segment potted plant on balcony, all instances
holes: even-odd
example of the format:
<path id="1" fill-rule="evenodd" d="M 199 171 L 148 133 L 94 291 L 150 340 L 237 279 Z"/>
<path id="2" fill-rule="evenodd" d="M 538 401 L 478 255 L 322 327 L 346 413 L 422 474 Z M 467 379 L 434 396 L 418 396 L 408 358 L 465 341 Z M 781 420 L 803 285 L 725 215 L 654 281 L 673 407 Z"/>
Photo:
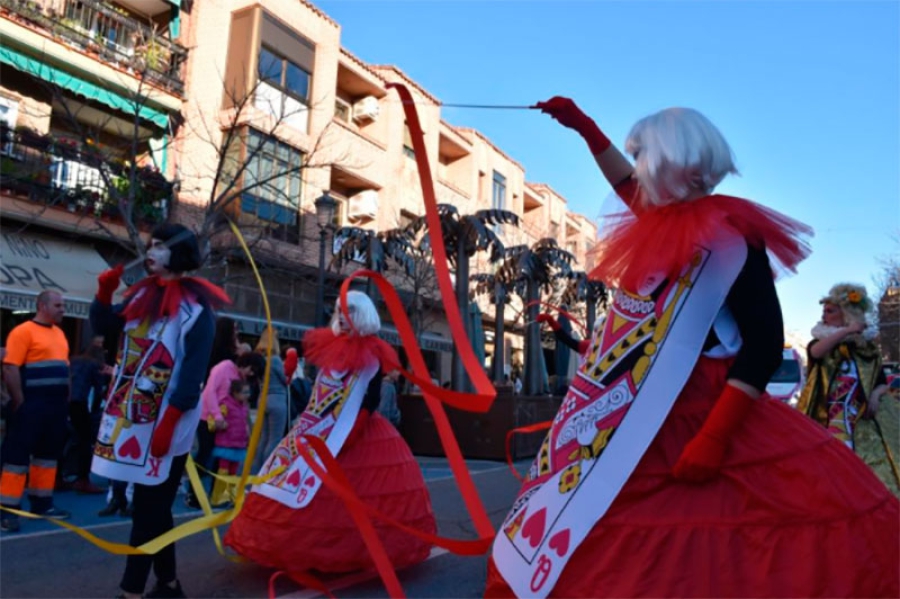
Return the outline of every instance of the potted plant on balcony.
<path id="1" fill-rule="evenodd" d="M 166 72 L 171 58 L 170 50 L 155 37 L 150 37 L 146 42 L 135 47 L 135 66 L 138 71 L 142 72 L 148 70 L 159 72 Z"/>

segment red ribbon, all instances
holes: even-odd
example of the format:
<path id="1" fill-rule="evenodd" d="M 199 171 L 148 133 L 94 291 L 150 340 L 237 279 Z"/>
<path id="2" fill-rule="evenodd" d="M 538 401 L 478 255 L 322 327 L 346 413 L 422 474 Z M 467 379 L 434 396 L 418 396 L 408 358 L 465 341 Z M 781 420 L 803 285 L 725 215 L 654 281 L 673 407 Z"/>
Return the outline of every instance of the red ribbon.
<path id="1" fill-rule="evenodd" d="M 514 467 L 512 458 L 511 445 L 512 437 L 516 434 L 525 434 L 549 429 L 552 425 L 552 420 L 542 422 L 509 430 L 506 435 L 505 444 L 506 455 L 507 463 L 513 475 L 520 481 L 524 479 Z"/>
<path id="2" fill-rule="evenodd" d="M 489 410 L 496 395 L 496 391 L 472 348 L 455 295 L 449 269 L 432 177 L 424 144 L 422 130 L 410 91 L 401 84 L 387 84 L 388 88 L 396 89 L 401 98 L 412 141 L 422 188 L 431 247 L 438 286 L 444 301 L 451 336 L 467 373 L 475 389 L 475 393 L 464 393 L 441 388 L 433 383 L 422 353 L 404 307 L 392 285 L 380 274 L 366 270 L 357 271 L 344 280 L 340 290 L 341 306 L 348 320 L 346 295 L 352 280 L 358 277 L 368 277 L 376 284 L 391 315 L 412 368 L 409 372 L 398 365 L 383 365 L 387 368 L 395 368 L 422 390 L 424 401 L 432 414 L 439 437 L 478 537 L 468 541 L 445 538 L 414 529 L 375 510 L 358 498 L 345 475 L 323 441 L 317 437 L 304 435 L 307 443 L 302 449 L 308 453 L 304 457 L 310 467 L 328 488 L 343 500 L 361 533 L 390 597 L 404 597 L 403 592 L 389 559 L 370 519 L 375 517 L 424 540 L 459 555 L 482 555 L 490 549 L 495 532 L 469 472 L 443 407 L 442 403 L 464 410 L 483 413 Z M 308 583 L 292 575 L 300 583 L 321 589 L 324 585 L 311 578 Z M 313 452 L 321 459 L 324 469 L 313 456 Z"/>

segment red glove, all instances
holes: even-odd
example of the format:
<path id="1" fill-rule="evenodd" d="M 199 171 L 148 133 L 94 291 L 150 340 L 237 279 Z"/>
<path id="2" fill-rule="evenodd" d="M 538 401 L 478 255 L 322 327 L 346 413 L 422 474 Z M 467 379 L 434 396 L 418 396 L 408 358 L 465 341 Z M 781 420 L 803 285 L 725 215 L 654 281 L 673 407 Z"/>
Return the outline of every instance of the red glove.
<path id="1" fill-rule="evenodd" d="M 96 299 L 101 303 L 105 305 L 111 305 L 113 294 L 119 286 L 124 269 L 124 265 L 120 264 L 114 268 L 105 270 L 98 277 L 98 290 L 96 294 Z"/>
<path id="2" fill-rule="evenodd" d="M 296 348 L 289 348 L 286 352 L 284 363 L 284 371 L 286 379 L 290 382 L 299 362 L 298 354 Z"/>
<path id="3" fill-rule="evenodd" d="M 169 451 L 174 430 L 182 414 L 181 410 L 169 405 L 164 412 L 162 418 L 160 419 L 151 441 L 151 454 L 153 457 L 160 458 L 166 455 Z"/>
<path id="4" fill-rule="evenodd" d="M 553 331 L 557 331 L 561 329 L 561 325 L 555 318 L 548 314 L 542 313 L 537 316 L 536 322 L 541 323 L 547 323 Z"/>
<path id="5" fill-rule="evenodd" d="M 594 120 L 589 117 L 569 98 L 556 96 L 545 102 L 538 102 L 535 106 L 544 113 L 549 115 L 563 125 L 574 130 L 580 134 L 587 143 L 593 155 L 599 155 L 612 145 L 610 141 L 596 124 Z"/>
<path id="6" fill-rule="evenodd" d="M 712 479 L 720 470 L 728 445 L 728 439 L 741 423 L 755 401 L 751 396 L 734 386 L 727 384 L 703 425 L 694 438 L 688 442 L 673 469 L 673 473 L 676 478 L 695 482 L 702 482 Z"/>

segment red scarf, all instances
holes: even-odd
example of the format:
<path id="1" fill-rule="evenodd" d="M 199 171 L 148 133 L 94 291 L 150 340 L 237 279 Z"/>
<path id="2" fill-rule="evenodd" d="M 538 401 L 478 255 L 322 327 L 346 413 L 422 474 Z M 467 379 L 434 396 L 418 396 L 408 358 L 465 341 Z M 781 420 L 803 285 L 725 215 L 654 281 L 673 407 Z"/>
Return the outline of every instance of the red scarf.
<path id="1" fill-rule="evenodd" d="M 775 211 L 745 199 L 721 195 L 711 195 L 696 200 L 679 202 L 643 210 L 638 217 L 632 213 L 617 215 L 609 233 L 604 235 L 595 250 L 598 263 L 590 274 L 591 278 L 602 280 L 609 285 L 635 290 L 648 275 L 660 273 L 673 277 L 691 259 L 697 246 L 706 244 L 715 239 L 723 227 L 729 227 L 745 238 L 750 246 L 757 249 L 764 247 L 774 257 L 781 269 L 795 272 L 797 264 L 810 254 L 810 246 L 803 236 L 812 235 L 812 229 L 806 225 Z"/>
<path id="2" fill-rule="evenodd" d="M 399 359 L 395 350 L 386 342 L 375 335 L 360 336 L 353 334 L 344 334 L 336 335 L 329 326 L 308 331 L 303 338 L 303 354 L 306 361 L 320 368 L 325 368 L 335 371 L 358 371 L 377 362 L 386 372 L 399 366 Z"/>
<path id="3" fill-rule="evenodd" d="M 126 321 L 149 319 L 153 320 L 174 315 L 178 312 L 180 304 L 185 300 L 191 303 L 202 302 L 217 310 L 225 305 L 230 304 L 231 300 L 224 290 L 203 278 L 195 277 L 179 277 L 172 279 L 164 279 L 156 275 L 151 275 L 132 285 L 124 293 L 127 304 L 123 311 L 123 315 Z"/>

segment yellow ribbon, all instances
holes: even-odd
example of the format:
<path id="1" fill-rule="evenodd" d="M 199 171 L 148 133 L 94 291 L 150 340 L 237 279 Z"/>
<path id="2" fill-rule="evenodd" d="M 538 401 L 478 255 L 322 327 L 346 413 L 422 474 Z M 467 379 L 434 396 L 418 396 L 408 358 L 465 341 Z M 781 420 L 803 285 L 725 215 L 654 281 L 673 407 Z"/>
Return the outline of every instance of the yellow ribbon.
<path id="1" fill-rule="evenodd" d="M 226 554 L 217 527 L 230 523 L 238 514 L 243 504 L 247 484 L 263 482 L 277 475 L 277 470 L 264 477 L 250 477 L 250 470 L 261 433 L 263 417 L 257 417 L 250 438 L 247 455 L 240 477 L 227 477 L 228 481 L 238 485 L 233 509 L 214 513 L 205 490 L 199 478 L 196 465 L 189 454 L 185 467 L 190 483 L 205 515 L 188 521 L 159 536 L 137 547 L 105 540 L 74 524 L 16 509 L 0 506 L 0 510 L 31 519 L 43 519 L 73 532 L 97 547 L 112 554 L 125 555 L 155 554 L 168 545 L 192 535 L 211 529 L 217 549 L 220 554 L 233 561 L 240 562 L 241 558 Z M 256 278 L 262 298 L 267 325 L 268 345 L 263 383 L 258 406 L 258 413 L 264 416 L 271 371 L 272 336 L 273 332 L 269 303 L 262 279 L 247 245 L 237 226 L 229 219 L 229 224 L 246 255 Z M 221 475 L 212 474 L 221 479 Z"/>

